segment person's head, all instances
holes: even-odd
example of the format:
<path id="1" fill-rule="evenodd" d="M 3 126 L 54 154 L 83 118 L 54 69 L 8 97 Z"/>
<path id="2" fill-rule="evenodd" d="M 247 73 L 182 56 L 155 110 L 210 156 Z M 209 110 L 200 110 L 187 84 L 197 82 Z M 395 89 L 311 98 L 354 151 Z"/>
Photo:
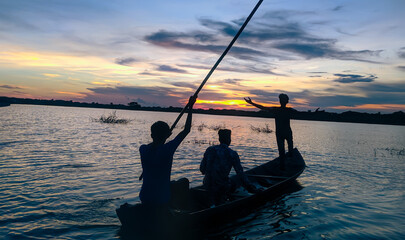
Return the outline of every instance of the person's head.
<path id="1" fill-rule="evenodd" d="M 219 140 L 221 144 L 225 144 L 229 146 L 231 142 L 231 130 L 227 129 L 221 129 L 219 131 L 218 130 Z"/>
<path id="2" fill-rule="evenodd" d="M 279 99 L 281 107 L 282 106 L 286 106 L 289 101 L 289 97 L 285 94 L 283 93 L 279 95 Z"/>
<path id="3" fill-rule="evenodd" d="M 151 125 L 151 136 L 153 140 L 153 142 L 159 143 L 163 142 L 163 144 L 170 135 L 170 129 L 169 125 L 165 122 L 161 121 L 158 121 Z"/>

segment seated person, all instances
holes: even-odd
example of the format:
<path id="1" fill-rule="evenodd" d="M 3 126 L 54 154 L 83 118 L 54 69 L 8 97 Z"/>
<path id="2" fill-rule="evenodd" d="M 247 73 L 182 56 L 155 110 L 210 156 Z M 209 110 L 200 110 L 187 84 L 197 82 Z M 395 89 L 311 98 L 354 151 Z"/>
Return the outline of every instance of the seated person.
<path id="1" fill-rule="evenodd" d="M 240 179 L 244 187 L 250 192 L 256 190 L 254 186 L 248 180 L 241 165 L 239 156 L 237 152 L 229 148 L 231 141 L 231 130 L 227 129 L 222 129 L 218 131 L 220 144 L 210 147 L 205 151 L 203 159 L 200 165 L 200 170 L 205 176 L 203 182 L 203 184 L 209 195 L 210 206 L 220 205 L 226 201 L 228 196 L 234 188 L 229 178 L 229 174 L 232 168 L 233 167 Z"/>

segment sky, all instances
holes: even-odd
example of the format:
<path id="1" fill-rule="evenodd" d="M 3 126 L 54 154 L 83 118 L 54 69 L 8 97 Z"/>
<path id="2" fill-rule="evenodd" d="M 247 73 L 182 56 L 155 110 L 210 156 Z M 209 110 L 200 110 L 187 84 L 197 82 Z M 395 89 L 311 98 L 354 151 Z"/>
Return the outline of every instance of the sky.
<path id="1" fill-rule="evenodd" d="M 42 99 L 57 99 L 90 102 L 124 104 L 135 101 L 143 106 L 182 107 L 198 87 L 227 46 L 257 2 L 252 0 L 169 0 L 108 0 L 0 0 L 0 96 Z M 376 113 L 389 113 L 405 110 L 405 0 L 264 0 L 262 4 L 230 51 L 212 75 L 200 93 L 195 108 L 204 108 L 257 110 L 242 100 L 247 97 L 266 106 L 277 106 L 279 93 L 286 93 L 290 98 L 289 106 L 301 111 L 314 110 L 318 108 L 332 112 L 354 111 Z"/>

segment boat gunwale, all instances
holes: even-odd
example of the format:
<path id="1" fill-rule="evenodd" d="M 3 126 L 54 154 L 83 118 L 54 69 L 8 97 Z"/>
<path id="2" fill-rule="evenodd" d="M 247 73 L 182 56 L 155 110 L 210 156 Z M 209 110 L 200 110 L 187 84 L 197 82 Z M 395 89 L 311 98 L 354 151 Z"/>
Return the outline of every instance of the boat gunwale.
<path id="1" fill-rule="evenodd" d="M 232 205 L 235 204 L 235 205 L 240 202 L 249 200 L 265 194 L 269 192 L 273 189 L 289 181 L 291 181 L 298 178 L 298 176 L 302 174 L 302 173 L 305 169 L 305 164 L 300 170 L 293 175 L 272 185 L 264 190 L 264 191 L 253 194 L 248 196 L 225 203 L 213 208 L 206 208 L 196 211 L 184 212 L 183 214 L 179 214 L 179 216 L 184 215 L 189 215 L 191 216 L 199 214 L 203 212 L 215 211 L 216 210 L 221 210 L 221 209 Z M 200 187 L 202 186 L 197 186 Z"/>

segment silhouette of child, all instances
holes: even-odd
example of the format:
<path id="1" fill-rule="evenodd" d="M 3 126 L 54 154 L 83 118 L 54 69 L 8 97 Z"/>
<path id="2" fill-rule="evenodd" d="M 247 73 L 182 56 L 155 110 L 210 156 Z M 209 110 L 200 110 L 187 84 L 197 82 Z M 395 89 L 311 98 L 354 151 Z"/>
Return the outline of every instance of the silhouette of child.
<path id="1" fill-rule="evenodd" d="M 282 93 L 279 96 L 280 107 L 265 107 L 262 105 L 253 102 L 249 97 L 245 98 L 246 102 L 260 109 L 268 111 L 274 114 L 275 116 L 276 135 L 277 143 L 280 159 L 280 169 L 285 170 L 285 160 L 286 156 L 285 151 L 285 139 L 288 144 L 288 151 L 291 153 L 293 149 L 293 142 L 292 131 L 290 125 L 290 120 L 293 114 L 296 110 L 293 109 L 286 106 L 289 101 L 288 95 Z"/>

